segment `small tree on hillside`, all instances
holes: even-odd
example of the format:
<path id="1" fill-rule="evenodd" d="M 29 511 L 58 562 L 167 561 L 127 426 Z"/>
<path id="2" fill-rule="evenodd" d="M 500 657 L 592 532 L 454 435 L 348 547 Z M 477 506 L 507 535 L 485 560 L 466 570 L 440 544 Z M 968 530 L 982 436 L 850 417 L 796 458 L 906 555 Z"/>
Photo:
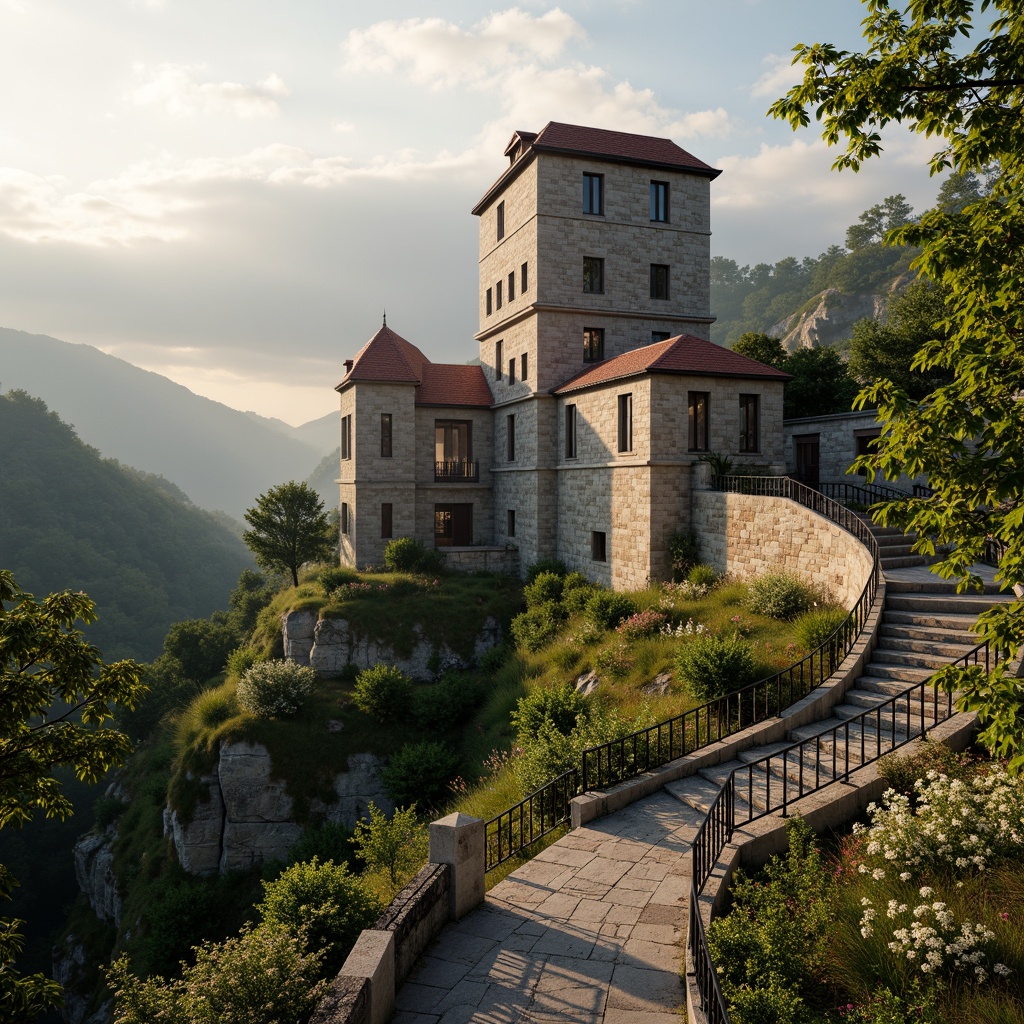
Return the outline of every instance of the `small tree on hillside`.
<path id="1" fill-rule="evenodd" d="M 734 351 L 742 355 L 781 370 L 787 358 L 787 352 L 779 338 L 760 332 L 751 331 L 742 334 L 732 347 Z"/>
<path id="2" fill-rule="evenodd" d="M 258 497 L 256 506 L 245 513 L 244 518 L 251 528 L 243 534 L 243 539 L 252 552 L 258 564 L 273 571 L 287 571 L 291 576 L 294 585 L 298 586 L 298 568 L 308 561 L 322 560 L 330 556 L 334 540 L 331 534 L 328 516 L 316 492 L 306 484 L 292 481 L 272 488 Z"/>

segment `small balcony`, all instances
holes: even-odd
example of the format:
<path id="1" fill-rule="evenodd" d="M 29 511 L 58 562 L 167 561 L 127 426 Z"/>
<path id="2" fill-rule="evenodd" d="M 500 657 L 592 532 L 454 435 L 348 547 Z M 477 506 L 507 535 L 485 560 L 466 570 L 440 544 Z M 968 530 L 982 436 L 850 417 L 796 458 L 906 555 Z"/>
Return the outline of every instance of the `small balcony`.
<path id="1" fill-rule="evenodd" d="M 435 462 L 435 482 L 477 482 L 479 478 L 477 462 L 465 460 L 444 460 Z"/>

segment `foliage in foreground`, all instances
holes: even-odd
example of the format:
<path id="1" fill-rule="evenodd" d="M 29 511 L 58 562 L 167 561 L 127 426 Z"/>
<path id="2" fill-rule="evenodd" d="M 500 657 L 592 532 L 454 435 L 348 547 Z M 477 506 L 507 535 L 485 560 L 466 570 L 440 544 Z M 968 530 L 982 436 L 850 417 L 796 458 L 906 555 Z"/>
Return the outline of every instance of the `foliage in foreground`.
<path id="1" fill-rule="evenodd" d="M 286 660 L 274 660 L 256 663 L 246 670 L 237 686 L 236 696 L 239 706 L 245 711 L 258 717 L 270 718 L 291 716 L 300 710 L 312 692 L 317 679 L 312 668 Z"/>

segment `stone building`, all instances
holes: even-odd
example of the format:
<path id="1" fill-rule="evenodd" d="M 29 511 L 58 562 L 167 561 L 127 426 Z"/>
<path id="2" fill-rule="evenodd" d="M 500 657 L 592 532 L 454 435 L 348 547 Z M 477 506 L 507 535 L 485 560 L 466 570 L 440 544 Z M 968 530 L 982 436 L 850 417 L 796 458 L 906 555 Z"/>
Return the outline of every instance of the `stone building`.
<path id="1" fill-rule="evenodd" d="M 626 589 L 669 574 L 668 538 L 690 524 L 690 481 L 694 465 L 709 452 L 730 457 L 737 468 L 783 469 L 782 392 L 787 375 L 709 342 L 710 182 L 720 173 L 668 140 L 551 122 L 538 133 L 516 132 L 505 151 L 510 164 L 472 210 L 480 224 L 478 366 L 436 364 L 385 325 L 350 362 L 340 385 L 342 426 L 341 493 L 342 562 L 360 566 L 379 563 L 389 537 L 409 536 L 456 551 L 517 548 L 521 565 L 554 556 L 605 585 Z"/>

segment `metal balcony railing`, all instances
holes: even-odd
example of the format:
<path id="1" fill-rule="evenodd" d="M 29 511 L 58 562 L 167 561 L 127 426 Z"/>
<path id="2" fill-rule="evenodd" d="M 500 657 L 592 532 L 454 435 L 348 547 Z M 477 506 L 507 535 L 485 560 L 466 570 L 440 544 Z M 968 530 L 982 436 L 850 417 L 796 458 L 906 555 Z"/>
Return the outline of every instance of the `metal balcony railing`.
<path id="1" fill-rule="evenodd" d="M 474 461 L 462 460 L 435 461 L 435 482 L 460 482 L 464 481 L 473 482 L 479 480 L 478 463 Z"/>

